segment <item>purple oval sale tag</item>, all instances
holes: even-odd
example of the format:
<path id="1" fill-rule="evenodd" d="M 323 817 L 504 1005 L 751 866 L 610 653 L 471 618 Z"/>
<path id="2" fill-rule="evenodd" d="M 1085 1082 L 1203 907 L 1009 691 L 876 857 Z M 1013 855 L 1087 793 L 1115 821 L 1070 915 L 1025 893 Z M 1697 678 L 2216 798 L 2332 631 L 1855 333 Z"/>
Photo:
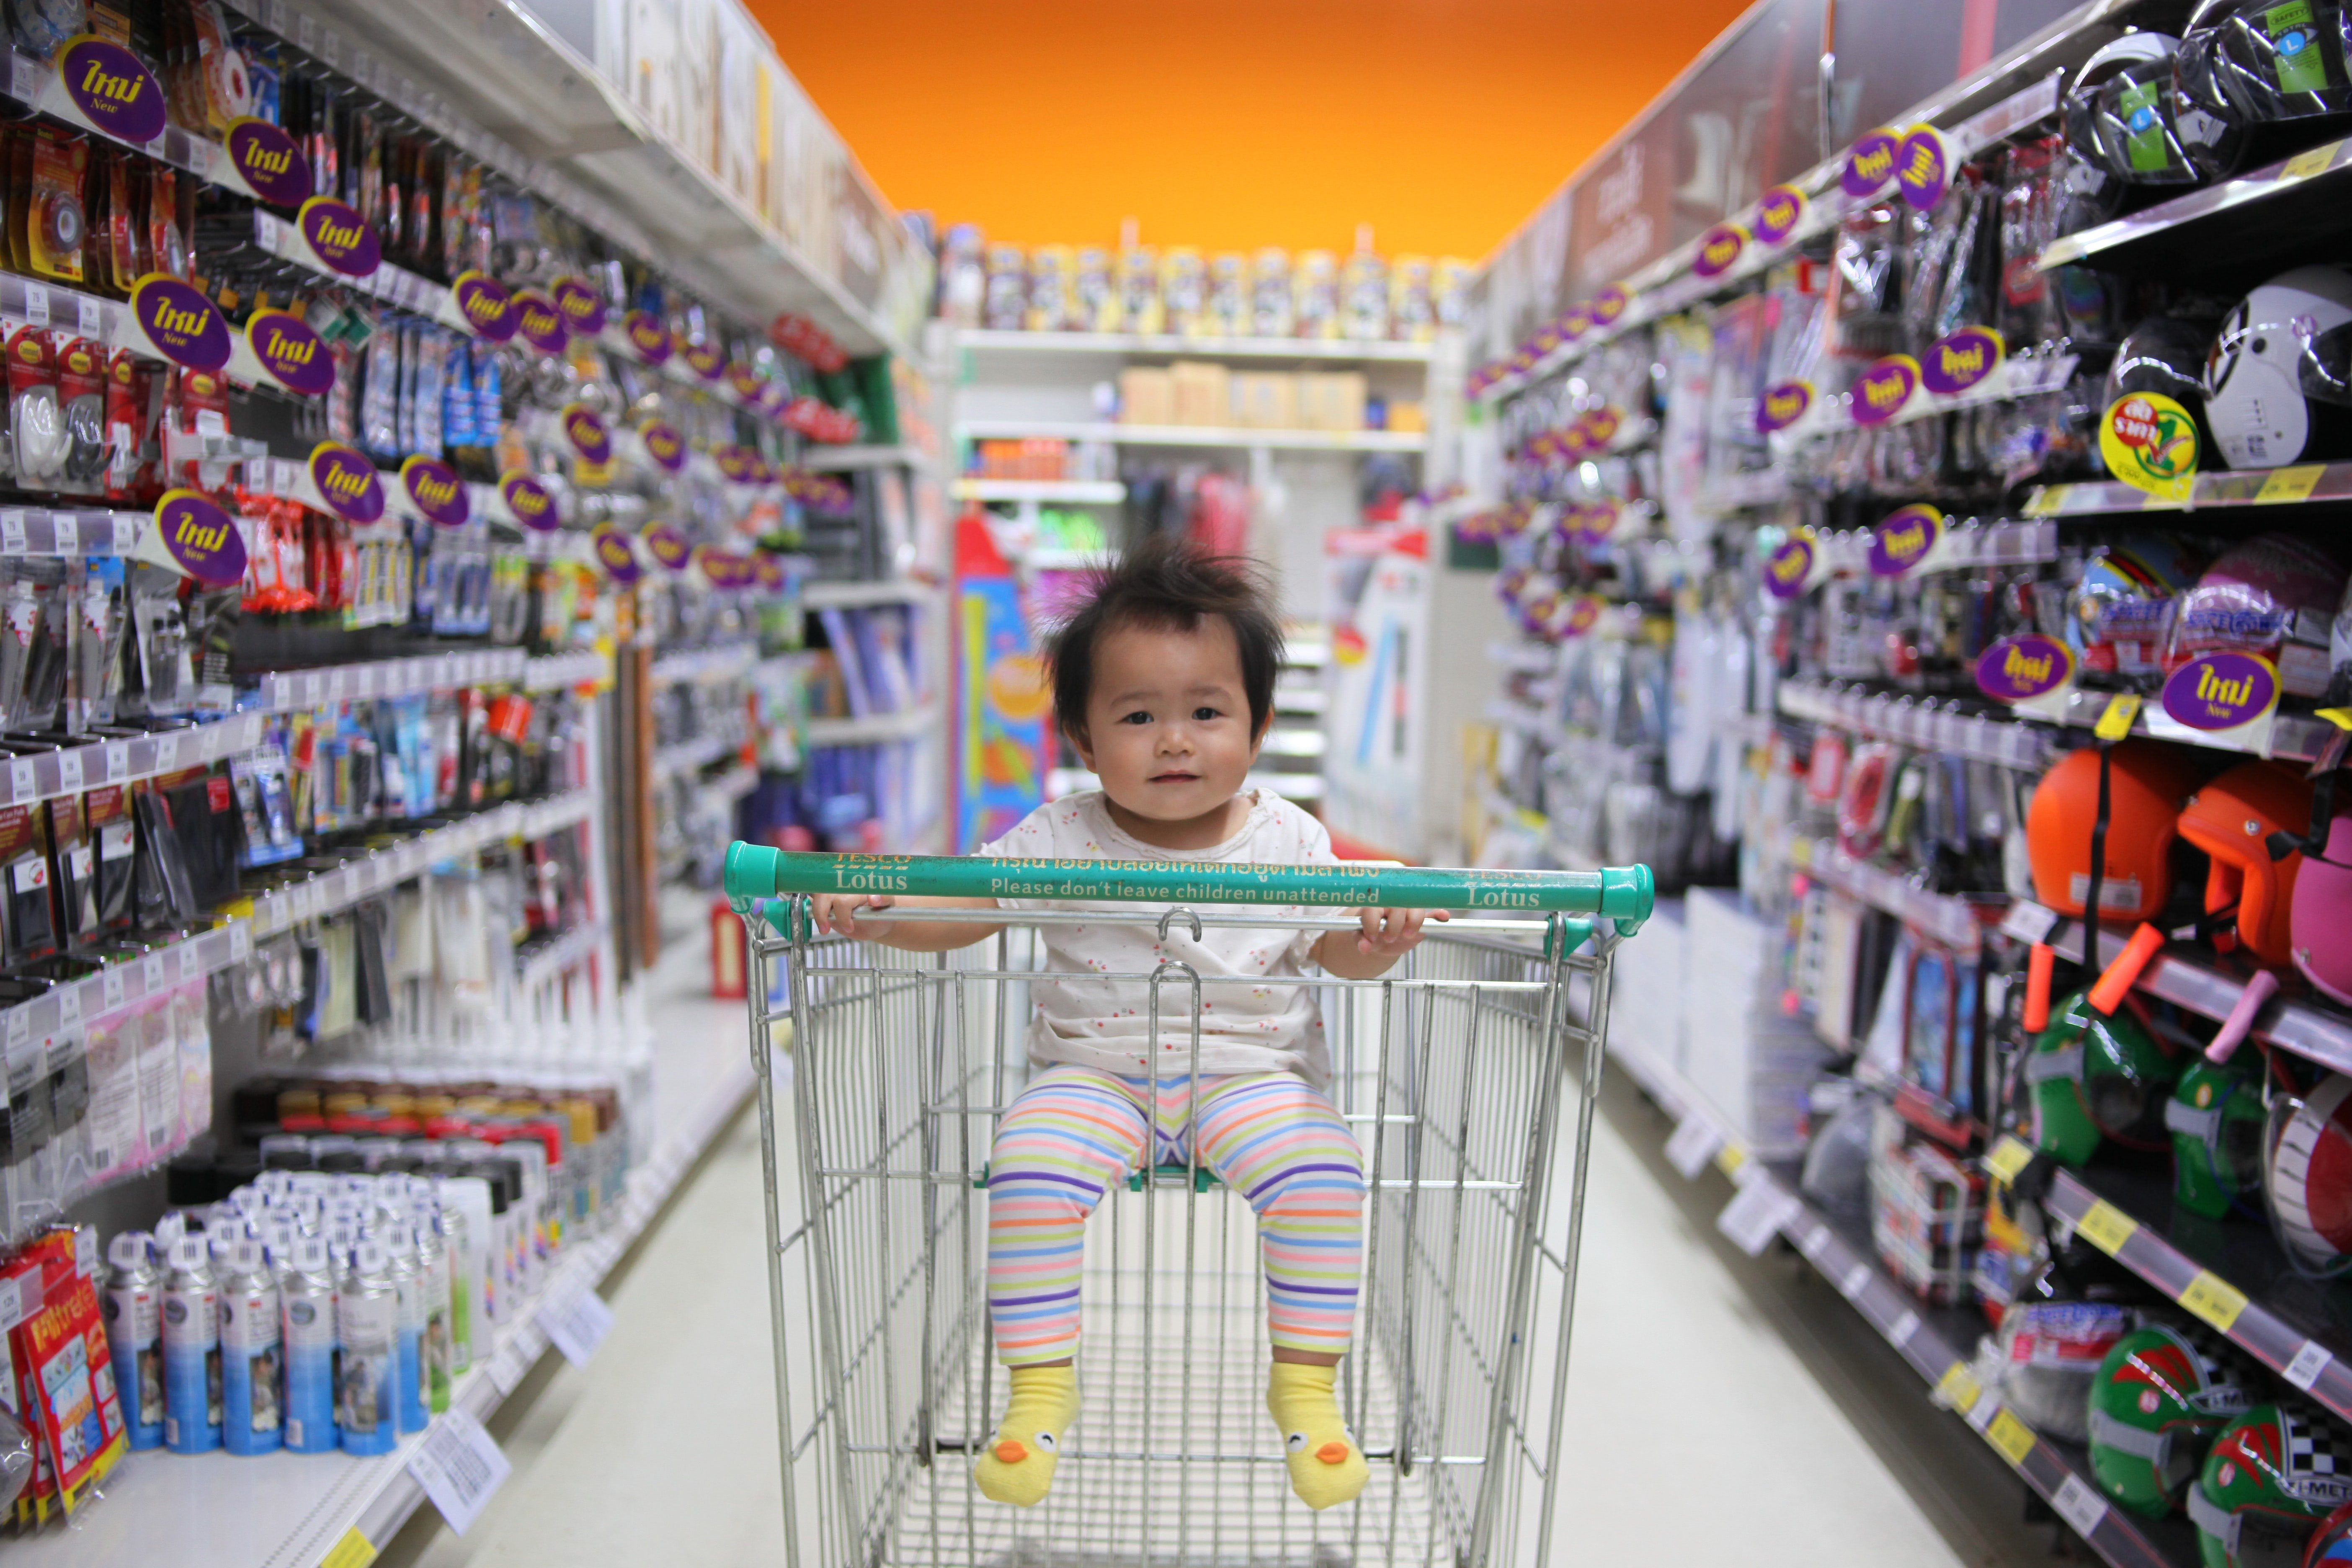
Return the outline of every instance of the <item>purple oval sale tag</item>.
<path id="1" fill-rule="evenodd" d="M 2000 333 L 1991 328 L 1973 326 L 1962 328 L 1938 340 L 1929 347 L 1922 369 L 1922 380 L 1928 391 L 1940 395 L 1953 395 L 1978 385 L 2001 365 L 2006 349 Z"/>
<path id="2" fill-rule="evenodd" d="M 592 338 L 601 332 L 605 325 L 606 312 L 603 299 L 588 282 L 576 277 L 565 276 L 556 279 L 551 284 L 549 292 L 572 335 Z"/>
<path id="3" fill-rule="evenodd" d="M 146 338 L 161 356 L 185 368 L 207 372 L 219 372 L 227 363 L 231 350 L 230 331 L 225 320 L 208 298 L 187 283 L 160 272 L 142 278 L 132 290 L 131 311 Z"/>
<path id="4" fill-rule="evenodd" d="M 383 489 L 376 470 L 363 454 L 348 446 L 328 440 L 315 446 L 307 465 L 311 482 L 331 510 L 347 521 L 360 526 L 375 522 L 383 517 L 386 503 Z"/>
<path id="5" fill-rule="evenodd" d="M 538 479 L 525 471 L 516 470 L 502 476 L 499 484 L 500 496 L 508 510 L 524 528 L 539 532 L 552 532 L 560 527 L 561 518 L 555 497 Z"/>
<path id="6" fill-rule="evenodd" d="M 243 580 L 247 566 L 245 542 L 233 519 L 206 495 L 192 489 L 173 489 L 157 502 L 152 518 L 157 538 L 174 563 L 190 576 L 209 586 L 226 587 Z"/>
<path id="7" fill-rule="evenodd" d="M 674 473 L 682 469 L 688 455 L 685 437 L 673 426 L 660 420 L 646 423 L 640 433 L 647 451 L 653 461 L 664 470 Z"/>
<path id="8" fill-rule="evenodd" d="M 1592 329 L 1592 317 L 1589 304 L 1580 303 L 1566 310 L 1559 321 L 1564 342 L 1574 342 Z"/>
<path id="9" fill-rule="evenodd" d="M 1900 577 L 1924 563 L 1946 527 L 1941 510 L 1927 504 L 1915 504 L 1899 509 L 1883 521 L 1874 531 L 1867 555 L 1872 574 L 1883 577 Z"/>
<path id="10" fill-rule="evenodd" d="M 761 589 L 772 592 L 783 588 L 785 582 L 785 573 L 782 563 L 771 555 L 763 553 L 754 556 L 753 563 L 756 584 Z"/>
<path id="11" fill-rule="evenodd" d="M 531 347 L 545 354 L 562 354 L 568 344 L 569 334 L 563 315 L 551 299 L 535 290 L 524 289 L 513 295 L 513 309 L 518 333 Z"/>
<path id="12" fill-rule="evenodd" d="M 598 563 L 614 582 L 625 586 L 633 584 L 638 581 L 641 569 L 627 537 L 610 523 L 599 523 L 592 531 L 593 550 Z"/>
<path id="13" fill-rule="evenodd" d="M 168 121 L 162 89 L 143 63 L 128 48 L 96 35 L 83 34 L 65 41 L 55 56 L 58 81 L 76 108 L 99 130 L 121 141 L 142 145 L 163 135 Z"/>
<path id="14" fill-rule="evenodd" d="M 266 308 L 254 310 L 247 320 L 247 339 L 255 359 L 265 372 L 287 390 L 302 396 L 322 396 L 334 387 L 335 369 L 331 353 L 317 332 L 302 319 L 285 310 Z"/>
<path id="15" fill-rule="evenodd" d="M 416 510 L 435 525 L 451 528 L 462 527 L 471 520 L 469 498 L 466 485 L 458 474 L 445 463 L 420 456 L 413 456 L 404 461 L 399 473 L 404 490 Z"/>
<path id="16" fill-rule="evenodd" d="M 1840 186 L 1849 197 L 1865 199 L 1882 189 L 1895 174 L 1900 137 L 1891 129 L 1880 128 L 1865 133 L 1853 143 L 1840 174 Z"/>
<path id="17" fill-rule="evenodd" d="M 1605 541 L 1618 526 L 1622 514 L 1621 505 L 1616 500 L 1602 500 L 1582 509 L 1578 521 L 1580 533 L 1586 540 L 1596 542 Z"/>
<path id="18" fill-rule="evenodd" d="M 633 310 L 625 317 L 624 330 L 625 335 L 633 351 L 646 363 L 656 364 L 666 363 L 672 353 L 673 341 L 667 327 L 656 316 L 646 310 Z"/>
<path id="19" fill-rule="evenodd" d="M 645 531 L 640 537 L 647 551 L 657 563 L 671 573 L 683 573 L 688 565 L 693 552 L 692 544 L 673 526 L 665 522 L 656 524 Z"/>
<path id="20" fill-rule="evenodd" d="M 282 208 L 297 208 L 312 195 L 312 174 L 306 157 L 293 139 L 275 123 L 254 117 L 241 117 L 231 121 L 225 139 L 225 150 L 231 165 L 259 199 Z"/>
<path id="21" fill-rule="evenodd" d="M 1853 388 L 1852 416 L 1857 426 L 1871 426 L 1885 424 L 1905 408 L 1920 383 L 1920 366 L 1907 355 L 1897 354 L 1880 359 L 1856 379 Z"/>
<path id="22" fill-rule="evenodd" d="M 601 465 L 610 461 L 612 456 L 610 433 L 601 417 L 583 405 L 573 404 L 563 408 L 560 422 L 567 440 L 578 456 L 591 464 Z"/>
<path id="23" fill-rule="evenodd" d="M 1815 547 L 1810 534 L 1799 533 L 1790 537 L 1768 557 L 1764 568 L 1764 584 L 1769 593 L 1776 599 L 1793 599 L 1803 592 L 1811 574 L 1815 560 Z"/>
<path id="24" fill-rule="evenodd" d="M 714 341 L 698 344 L 688 344 L 683 349 L 682 357 L 689 368 L 704 380 L 716 381 L 723 374 L 726 361 L 724 347 Z"/>
<path id="25" fill-rule="evenodd" d="M 2014 703 L 2042 696 L 2062 687 L 2073 678 L 2073 657 L 2063 643 L 2042 634 L 2028 634 L 2001 639 L 1986 649 L 1976 663 L 1975 677 L 1979 690 L 1996 701 Z"/>
<path id="26" fill-rule="evenodd" d="M 452 296 L 459 315 L 479 340 L 501 344 L 511 340 L 519 330 L 511 297 L 503 284 L 477 269 L 461 272 L 452 284 Z"/>
<path id="27" fill-rule="evenodd" d="M 1809 383 L 1800 380 L 1780 384 L 1768 388 L 1759 400 L 1755 425 L 1759 433 L 1767 435 L 1789 428 L 1804 417 L 1813 405 L 1814 392 Z"/>
<path id="28" fill-rule="evenodd" d="M 713 457 L 724 479 L 733 482 L 749 482 L 752 474 L 752 465 L 755 455 L 749 449 L 739 445 L 729 444 L 714 448 Z"/>
<path id="29" fill-rule="evenodd" d="M 1547 357 L 1563 344 L 1564 336 L 1558 322 L 1552 321 L 1541 326 L 1530 341 L 1529 349 L 1539 358 Z"/>
<path id="30" fill-rule="evenodd" d="M 1789 239 L 1801 222 L 1806 209 L 1806 199 L 1801 192 L 1790 185 L 1775 185 L 1764 192 L 1758 201 L 1752 236 L 1758 243 L 1769 247 L 1777 247 Z"/>
<path id="31" fill-rule="evenodd" d="M 375 233 L 357 211 L 337 199 L 315 195 L 302 204 L 296 221 L 302 235 L 323 266 L 341 275 L 359 279 L 370 279 L 381 266 L 381 248 Z"/>
<path id="32" fill-rule="evenodd" d="M 2275 707 L 2281 689 L 2274 667 L 2264 657 L 2233 652 L 2217 652 L 2200 656 L 2172 673 L 2162 689 L 2161 702 L 2167 714 L 2186 727 L 2207 732 L 2234 729 L 2263 718 Z"/>
<path id="33" fill-rule="evenodd" d="M 744 362 L 737 361 L 730 363 L 726 372 L 727 383 L 738 398 L 747 405 L 757 405 L 766 387 L 765 383 L 752 365 Z"/>
<path id="34" fill-rule="evenodd" d="M 1931 125 L 1920 124 L 1905 132 L 1896 147 L 1895 173 L 1897 184 L 1906 203 L 1916 211 L 1927 212 L 1937 205 L 1948 191 L 1954 162 L 1950 147 L 1940 132 Z"/>
<path id="35" fill-rule="evenodd" d="M 1704 279 L 1721 277 L 1737 263 L 1749 237 L 1746 229 L 1738 224 L 1725 223 L 1715 226 L 1700 237 L 1693 265 L 1694 273 Z"/>
<path id="36" fill-rule="evenodd" d="M 1591 318 L 1595 326 L 1607 326 L 1617 321 L 1623 313 L 1629 302 L 1629 296 L 1622 287 L 1612 285 L 1594 297 L 1590 306 Z"/>
<path id="37" fill-rule="evenodd" d="M 1565 639 L 1572 640 L 1589 634 L 1600 622 L 1604 603 L 1595 595 L 1582 595 L 1575 597 L 1567 604 L 1565 615 L 1559 617 L 1557 624 L 1559 635 Z"/>

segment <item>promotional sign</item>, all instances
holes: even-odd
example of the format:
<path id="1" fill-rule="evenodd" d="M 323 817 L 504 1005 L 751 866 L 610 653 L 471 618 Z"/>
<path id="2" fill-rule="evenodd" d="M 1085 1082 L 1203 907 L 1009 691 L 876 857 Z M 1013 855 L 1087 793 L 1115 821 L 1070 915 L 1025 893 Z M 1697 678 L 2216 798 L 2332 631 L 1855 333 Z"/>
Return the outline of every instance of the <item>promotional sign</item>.
<path id="1" fill-rule="evenodd" d="M 314 193 L 310 163 L 292 137 L 272 121 L 248 116 L 231 120 L 224 141 L 225 158 L 215 170 L 216 175 L 227 176 L 226 183 L 241 185 L 254 197 L 280 208 L 296 209 Z"/>
<path id="2" fill-rule="evenodd" d="M 297 215 L 296 232 L 321 268 L 355 280 L 370 279 L 382 266 L 381 247 L 374 230 L 356 210 L 337 199 L 315 195 L 303 203 Z"/>
<path id="3" fill-rule="evenodd" d="M 1052 755 L 1051 687 L 1038 657 L 1019 581 L 995 549 L 981 521 L 970 516 L 958 521 L 952 657 L 955 721 L 954 816 L 957 851 L 965 855 L 1003 835 L 1042 803 Z"/>
<path id="4" fill-rule="evenodd" d="M 133 551 L 133 558 L 168 569 L 211 587 L 229 587 L 242 581 L 247 570 L 247 545 L 236 521 L 206 495 L 192 489 L 173 489 L 159 500 L 152 515 L 152 525 L 143 532 Z"/>
<path id="5" fill-rule="evenodd" d="M 673 340 L 668 330 L 659 318 L 647 311 L 633 310 L 625 318 L 624 335 L 632 351 L 645 363 L 656 365 L 667 362 L 673 351 Z"/>
<path id="6" fill-rule="evenodd" d="M 2064 642 L 2041 634 L 2027 634 L 1997 640 L 1979 658 L 1975 670 L 1976 684 L 1987 697 L 2012 707 L 2062 721 L 2065 716 L 2074 683 L 2074 666 L 2072 655 Z"/>
<path id="7" fill-rule="evenodd" d="M 1921 571 L 1945 553 L 1948 534 L 1943 514 L 1936 507 L 1923 503 L 1906 506 L 1881 521 L 1874 531 L 1868 551 L 1870 573 L 1879 577 L 1899 577 Z"/>
<path id="8" fill-rule="evenodd" d="M 312 495 L 297 494 L 294 498 L 360 527 L 381 521 L 386 510 L 386 494 L 379 475 L 366 457 L 353 447 L 331 441 L 319 442 L 300 471 L 300 479 L 307 482 Z"/>
<path id="9" fill-rule="evenodd" d="M 537 532 L 552 532 L 561 527 L 560 509 L 555 496 L 538 478 L 518 469 L 502 476 L 498 488 L 499 500 L 510 518 L 520 526 Z"/>
<path id="10" fill-rule="evenodd" d="M 599 565 L 612 581 L 623 587 L 636 584 L 641 574 L 641 570 L 628 536 L 609 523 L 599 523 L 591 531 L 592 549 Z"/>
<path id="11" fill-rule="evenodd" d="M 640 429 L 640 437 L 652 461 L 667 472 L 676 473 L 682 469 L 688 458 L 685 438 L 674 426 L 660 421 L 650 421 Z"/>
<path id="12" fill-rule="evenodd" d="M 1905 202 L 1916 211 L 1926 212 L 1935 207 L 1947 193 L 1956 161 L 1946 137 L 1931 124 L 1916 125 L 1905 133 L 1895 150 L 1895 177 Z"/>
<path id="13" fill-rule="evenodd" d="M 1802 222 L 1807 207 L 1807 201 L 1802 192 L 1790 185 L 1775 185 L 1764 192 L 1758 201 L 1752 230 L 1756 242 L 1769 247 L 1778 247 L 1790 238 Z"/>
<path id="14" fill-rule="evenodd" d="M 2210 743 L 2223 742 L 2268 757 L 2281 686 L 2274 665 L 2263 656 L 2235 652 L 2215 652 L 2200 656 L 2173 672 L 2166 680 L 2161 696 L 2162 713 Z M 2161 726 L 2151 725 L 2152 732 L 2162 734 Z"/>
<path id="15" fill-rule="evenodd" d="M 463 479 L 446 463 L 420 456 L 413 456 L 404 461 L 400 471 L 401 489 L 415 512 L 435 525 L 446 528 L 464 527 L 471 519 L 469 495 Z"/>
<path id="16" fill-rule="evenodd" d="M 1826 574 L 1826 563 L 1810 531 L 1801 530 L 1790 534 L 1766 560 L 1763 572 L 1764 587 L 1772 597 L 1785 601 L 1797 598 Z"/>
<path id="17" fill-rule="evenodd" d="M 1809 383 L 1801 380 L 1783 383 L 1767 388 L 1759 401 L 1755 426 L 1760 434 L 1769 435 L 1790 428 L 1806 416 L 1814 405 L 1814 391 Z"/>
<path id="18" fill-rule="evenodd" d="M 1853 142 L 1841 174 L 1840 186 L 1846 195 L 1856 200 L 1865 199 L 1879 192 L 1895 174 L 1900 136 L 1890 129 L 1881 128 L 1864 133 Z"/>
<path id="19" fill-rule="evenodd" d="M 2197 424 L 2188 409 L 2176 400 L 2159 393 L 2131 393 L 2108 406 L 2099 425 L 2099 447 L 2112 478 L 2168 501 L 2185 502 L 2193 492 L 2200 454 Z"/>
<path id="20" fill-rule="evenodd" d="M 324 396 L 334 386 L 335 368 L 330 349 L 304 319 L 282 310 L 261 308 L 250 313 L 242 341 L 246 354 L 238 356 L 233 342 L 231 374 L 247 367 L 258 374 L 241 377 L 249 381 L 265 379 L 299 396 Z"/>
<path id="21" fill-rule="evenodd" d="M 1931 394 L 1947 396 L 1962 394 L 1986 382 L 2003 365 L 2006 348 L 2000 333 L 1991 328 L 1973 326 L 1960 329 L 1936 341 L 1928 349 L 1920 371 L 1923 384 Z"/>
<path id="22" fill-rule="evenodd" d="M 216 308 L 203 293 L 180 279 L 160 273 L 152 273 L 141 279 L 132 289 L 130 313 L 132 322 L 157 357 L 186 369 L 218 373 L 226 368 L 232 354 L 231 331 Z"/>
<path id="23" fill-rule="evenodd" d="M 1855 379 L 1853 389 L 1851 415 L 1856 426 L 1874 426 L 1888 423 L 1906 406 L 1920 384 L 1920 365 L 1907 355 L 1897 354 L 1883 357 Z"/>
<path id="24" fill-rule="evenodd" d="M 56 51 L 57 79 L 75 112 L 68 116 L 118 140 L 142 145 L 162 136 L 168 123 L 163 90 L 141 59 L 123 45 L 92 34 L 81 34 L 66 40 Z"/>
<path id="25" fill-rule="evenodd" d="M 592 464 L 602 465 L 612 461 L 611 433 L 601 417 L 583 405 L 571 404 L 561 412 L 560 422 L 567 441 L 579 458 Z"/>
<path id="26" fill-rule="evenodd" d="M 513 308 L 518 333 L 528 345 L 544 354 L 562 354 L 568 344 L 569 334 L 565 319 L 556 303 L 547 296 L 534 289 L 523 289 L 513 296 Z"/>
<path id="27" fill-rule="evenodd" d="M 562 314 L 567 329 L 573 336 L 593 337 L 602 332 L 606 321 L 606 310 L 602 298 L 591 284 L 576 277 L 566 276 L 557 279 L 550 287 L 550 294 Z"/>
<path id="28" fill-rule="evenodd" d="M 1748 241 L 1748 232 L 1738 224 L 1725 223 L 1709 229 L 1698 241 L 1693 265 L 1693 272 L 1700 278 L 1712 279 L 1722 276 L 1737 264 Z"/>
<path id="29" fill-rule="evenodd" d="M 684 573 L 694 552 L 694 546 L 677 528 L 666 521 L 648 527 L 640 536 L 642 543 L 656 563 L 674 574 Z"/>
<path id="30" fill-rule="evenodd" d="M 511 297 L 501 283 L 477 269 L 460 273 L 451 287 L 450 305 L 459 322 L 482 341 L 497 343 L 508 342 L 519 330 Z"/>
<path id="31" fill-rule="evenodd" d="M 683 349 L 681 356 L 689 368 L 705 381 L 717 381 L 723 375 L 726 362 L 724 346 L 715 342 L 707 342 L 699 344 L 688 344 Z"/>
<path id="32" fill-rule="evenodd" d="M 1590 306 L 1591 321 L 1596 327 L 1605 327 L 1613 323 L 1623 314 L 1630 301 L 1630 297 L 1622 287 L 1612 285 L 1595 296 Z"/>

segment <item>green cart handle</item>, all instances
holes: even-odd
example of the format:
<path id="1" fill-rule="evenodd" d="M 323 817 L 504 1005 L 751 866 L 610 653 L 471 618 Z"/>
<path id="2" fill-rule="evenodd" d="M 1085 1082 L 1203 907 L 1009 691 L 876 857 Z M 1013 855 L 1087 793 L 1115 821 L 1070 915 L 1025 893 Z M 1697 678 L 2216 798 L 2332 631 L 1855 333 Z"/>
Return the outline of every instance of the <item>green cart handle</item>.
<path id="1" fill-rule="evenodd" d="M 1652 914 L 1654 896 L 1652 869 L 1641 864 L 1591 872 L 1464 869 L 1342 864 L 1291 866 L 1152 861 L 1072 861 L 942 857 L 897 857 L 793 852 L 737 841 L 727 850 L 723 889 L 739 913 L 757 900 L 785 894 L 863 893 L 940 897 L 1144 901 L 1189 904 L 1250 903 L 1344 908 L 1392 907 L 1596 916 L 1613 920 L 1620 936 L 1632 936 Z"/>

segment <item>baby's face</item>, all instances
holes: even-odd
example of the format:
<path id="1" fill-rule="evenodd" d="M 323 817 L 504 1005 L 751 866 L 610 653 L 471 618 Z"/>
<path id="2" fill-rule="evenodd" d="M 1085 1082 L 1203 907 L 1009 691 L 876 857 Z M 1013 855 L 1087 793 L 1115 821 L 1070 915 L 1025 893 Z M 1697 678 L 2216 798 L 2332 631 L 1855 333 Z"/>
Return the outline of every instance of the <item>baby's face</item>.
<path id="1" fill-rule="evenodd" d="M 1092 687 L 1079 752 L 1113 803 L 1142 817 L 1171 823 L 1191 820 L 1224 807 L 1242 788 L 1263 738 L 1253 733 L 1235 635 L 1222 616 L 1207 616 L 1191 631 L 1124 626 L 1101 637 L 1094 649 Z"/>

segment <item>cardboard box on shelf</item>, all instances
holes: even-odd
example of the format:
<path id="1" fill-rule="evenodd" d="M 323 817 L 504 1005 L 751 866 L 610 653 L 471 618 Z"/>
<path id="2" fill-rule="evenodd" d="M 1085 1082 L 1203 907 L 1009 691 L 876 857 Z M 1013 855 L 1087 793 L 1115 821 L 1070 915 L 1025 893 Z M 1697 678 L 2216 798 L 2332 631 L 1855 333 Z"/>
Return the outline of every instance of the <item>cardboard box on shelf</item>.
<path id="1" fill-rule="evenodd" d="M 1243 427 L 1266 429 L 1294 429 L 1299 426 L 1298 386 L 1295 374 L 1254 372 L 1234 374 L 1232 383 L 1233 424 Z"/>
<path id="2" fill-rule="evenodd" d="M 1224 365 L 1205 362 L 1178 361 L 1170 367 L 1174 392 L 1173 425 L 1199 426 L 1228 426 L 1233 417 L 1231 374 Z"/>
<path id="3" fill-rule="evenodd" d="M 1303 428 L 1330 431 L 1356 431 L 1363 428 L 1367 391 L 1365 375 L 1360 372 L 1302 372 L 1297 376 L 1299 422 Z"/>
<path id="4" fill-rule="evenodd" d="M 1148 426 L 1168 425 L 1175 422 L 1175 384 L 1170 371 L 1160 368 L 1131 367 L 1122 370 L 1119 382 L 1119 421 L 1126 424 Z"/>
<path id="5" fill-rule="evenodd" d="M 1425 406 L 1418 402 L 1394 402 L 1388 405 L 1386 428 L 1392 432 L 1402 434 L 1425 434 L 1427 429 Z"/>

